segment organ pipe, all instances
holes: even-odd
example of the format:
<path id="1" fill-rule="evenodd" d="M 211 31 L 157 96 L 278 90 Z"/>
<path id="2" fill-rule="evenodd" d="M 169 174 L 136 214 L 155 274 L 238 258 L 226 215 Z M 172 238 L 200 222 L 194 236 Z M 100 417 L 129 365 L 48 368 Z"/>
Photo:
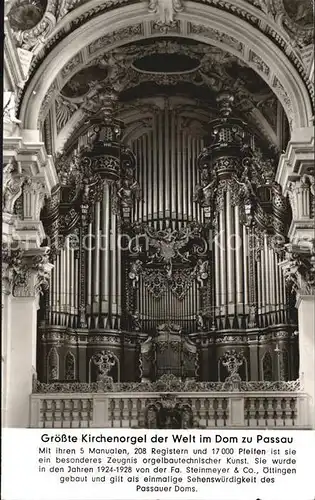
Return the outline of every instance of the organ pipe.
<path id="1" fill-rule="evenodd" d="M 269 259 L 268 250 L 267 235 L 264 235 L 264 247 L 263 251 L 264 259 L 265 274 L 266 294 L 266 312 L 269 312 L 270 308 L 270 274 Z"/>
<path id="2" fill-rule="evenodd" d="M 235 224 L 236 256 L 236 304 L 244 304 L 243 287 L 243 280 L 244 276 L 243 269 L 243 241 L 241 233 L 241 229 L 239 217 L 239 207 L 235 205 Z"/>
<path id="3" fill-rule="evenodd" d="M 89 224 L 87 243 L 87 274 L 88 276 L 92 276 L 92 257 L 93 253 L 92 248 L 94 246 L 95 242 L 95 238 L 92 237 L 92 223 Z M 91 279 L 87 281 L 87 305 L 88 305 L 90 309 L 92 306 L 92 281 Z"/>
<path id="4" fill-rule="evenodd" d="M 171 113 L 171 159 L 170 168 L 174 169 L 172 177 L 172 183 L 170 184 L 171 200 L 171 214 L 172 218 L 176 218 L 177 215 L 176 210 L 176 190 L 174 189 L 174 185 L 176 185 L 176 117 L 174 113 Z"/>
<path id="5" fill-rule="evenodd" d="M 248 308 L 249 302 L 248 280 L 248 267 L 249 263 L 248 254 L 249 254 L 248 249 L 248 236 L 247 229 L 244 225 L 243 228 L 243 237 L 244 251 L 243 255 L 244 267 L 243 265 L 244 275 L 243 279 L 244 285 L 244 298 L 245 312 L 247 315 L 248 311 L 249 307 Z"/>
<path id="6" fill-rule="evenodd" d="M 227 276 L 226 261 L 226 230 L 225 213 L 224 209 L 220 211 L 219 218 L 220 242 L 220 246 L 219 250 L 220 254 L 220 260 L 221 280 L 220 278 L 221 289 L 220 293 L 221 297 L 221 302 L 224 307 L 224 315 L 228 314 L 227 313 L 226 290 L 226 280 Z"/>
<path id="7" fill-rule="evenodd" d="M 100 262 L 98 257 L 100 253 L 100 202 L 96 202 L 95 207 L 95 242 L 94 261 L 94 265 L 93 288 L 93 296 L 94 300 L 93 307 L 93 313 L 96 313 L 99 304 L 99 300 L 100 272 Z"/>
<path id="8" fill-rule="evenodd" d="M 226 244 L 227 266 L 227 274 L 228 278 L 227 283 L 227 294 L 229 313 L 231 312 L 231 305 L 235 304 L 234 289 L 235 276 L 234 275 L 234 264 L 233 257 L 234 251 L 232 247 L 233 227 L 232 219 L 233 215 L 233 208 L 231 204 L 231 194 L 228 188 L 226 195 Z"/>
<path id="9" fill-rule="evenodd" d="M 102 231 L 103 235 L 102 242 L 102 271 L 101 288 L 102 302 L 101 307 L 102 313 L 107 314 L 108 312 L 108 299 L 109 293 L 108 286 L 109 262 L 110 235 L 109 232 L 109 219 L 110 215 L 109 210 L 109 202 L 110 198 L 109 189 L 109 185 L 105 181 L 103 189 L 102 212 L 103 216 L 102 225 Z"/>
<path id="10" fill-rule="evenodd" d="M 172 178 L 171 180 L 171 175 L 169 161 L 169 153 L 170 149 L 169 140 L 169 113 L 167 108 L 164 114 L 165 118 L 164 133 L 164 141 L 165 145 L 164 150 L 164 157 L 165 179 L 165 199 L 164 203 L 165 217 L 170 217 L 171 212 L 170 199 L 170 189 Z"/>
<path id="11" fill-rule="evenodd" d="M 214 240 L 214 248 L 213 250 L 215 258 L 215 278 L 216 300 L 216 304 L 217 308 L 216 313 L 219 317 L 220 316 L 221 310 L 221 304 L 223 304 L 223 301 L 221 291 L 221 282 L 220 261 L 220 254 L 219 250 L 220 242 L 220 238 L 217 234 Z"/>

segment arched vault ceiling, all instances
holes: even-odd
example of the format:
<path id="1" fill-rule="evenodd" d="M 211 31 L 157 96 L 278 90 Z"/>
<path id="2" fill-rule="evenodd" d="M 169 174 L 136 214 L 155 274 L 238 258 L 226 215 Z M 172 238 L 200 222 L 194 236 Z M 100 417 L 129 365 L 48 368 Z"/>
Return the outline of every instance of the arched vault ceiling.
<path id="1" fill-rule="evenodd" d="M 58 149 L 62 147 L 65 139 L 69 137 L 73 131 L 71 125 L 71 117 L 77 129 L 85 119 L 84 109 L 94 106 L 95 92 L 105 84 L 117 91 L 120 97 L 120 113 L 127 104 L 135 107 L 134 101 L 145 97 L 149 98 L 161 94 L 171 97 L 179 94 L 194 99 L 194 106 L 206 110 L 209 121 L 212 111 L 216 107 L 215 100 L 217 93 L 226 90 L 232 91 L 235 98 L 235 110 L 243 119 L 252 123 L 260 132 L 267 142 L 276 147 L 278 146 L 276 132 L 277 128 L 278 100 L 270 88 L 255 71 L 237 57 L 219 48 L 187 39 L 178 39 L 173 36 L 140 42 L 131 43 L 91 59 L 85 66 L 70 77 L 64 76 L 64 85 L 55 99 L 55 107 L 57 132 L 60 136 L 58 142 Z"/>
<path id="2" fill-rule="evenodd" d="M 51 104 L 75 73 L 99 58 L 123 45 L 140 40 L 169 36 L 187 38 L 212 45 L 234 56 L 258 73 L 276 95 L 282 104 L 292 127 L 308 126 L 312 115 L 312 110 L 307 86 L 311 87 L 307 80 L 300 49 L 308 40 L 310 29 L 304 25 L 309 16 L 301 11 L 295 13 L 295 21 L 292 21 L 292 7 L 289 15 L 288 0 L 254 0 L 246 2 L 242 0 L 209 0 L 202 2 L 193 2 L 181 0 L 150 0 L 149 5 L 145 2 L 130 3 L 126 0 L 104 1 L 91 0 L 76 7 L 77 2 L 68 0 L 48 0 L 43 20 L 25 32 L 16 32 L 20 45 L 33 50 L 34 56 L 29 79 L 20 96 L 20 116 L 25 128 L 39 128 Z M 288 30 L 293 22 L 300 35 L 294 41 Z M 33 31 L 36 27 L 38 45 L 32 46 Z M 45 31 L 41 38 L 41 23 L 45 24 Z"/>

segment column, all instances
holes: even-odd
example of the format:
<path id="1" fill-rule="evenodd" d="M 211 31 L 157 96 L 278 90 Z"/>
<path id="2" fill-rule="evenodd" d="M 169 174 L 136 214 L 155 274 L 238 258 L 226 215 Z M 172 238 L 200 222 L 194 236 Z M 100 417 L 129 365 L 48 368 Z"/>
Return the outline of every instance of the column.
<path id="1" fill-rule="evenodd" d="M 3 425 L 7 427 L 30 427 L 30 398 L 32 391 L 33 376 L 36 372 L 37 311 L 39 294 L 43 287 L 47 286 L 50 273 L 53 265 L 48 262 L 48 247 L 41 247 L 45 234 L 40 216 L 45 196 L 49 195 L 58 180 L 52 158 L 47 156 L 44 146 L 34 140 L 30 131 L 21 131 L 21 137 L 11 138 L 4 137 L 3 146 L 3 184 L 2 188 L 3 204 L 3 250 L 2 271 L 4 279 L 2 283 L 2 339 L 3 343 L 2 374 L 3 379 L 2 406 Z M 17 201 L 19 204 L 18 216 L 14 211 Z"/>
<path id="2" fill-rule="evenodd" d="M 52 265 L 48 261 L 48 248 L 42 247 L 37 249 L 23 251 L 19 250 L 8 252 L 7 263 L 11 273 L 10 286 L 10 296 L 6 298 L 4 305 L 4 353 L 5 357 L 4 384 L 4 405 L 5 427 L 28 427 L 30 422 L 30 396 L 32 392 L 33 379 L 36 372 L 37 314 L 39 294 L 42 288 L 47 286 Z"/>
<path id="3" fill-rule="evenodd" d="M 1 394 L 1 412 L 2 424 L 5 428 L 7 424 L 8 393 L 9 383 L 9 373 L 11 349 L 10 340 L 10 333 L 11 327 L 10 323 L 11 315 L 11 272 L 5 260 L 5 255 L 3 251 L 2 260 L 2 309 L 1 339 L 2 345 L 1 368 L 2 391 Z"/>
<path id="4" fill-rule="evenodd" d="M 297 295 L 299 346 L 299 375 L 303 391 L 309 398 L 309 405 L 307 418 L 315 430 L 315 384 L 314 380 L 315 368 L 315 256 L 314 219 L 315 184 L 314 180 L 314 127 L 292 130 L 291 138 L 286 151 L 280 158 L 276 177 L 276 181 L 280 183 L 283 189 L 283 194 L 289 197 L 293 215 L 289 233 L 290 244 L 286 246 L 287 253 L 286 260 L 280 264 L 287 283 L 295 290 Z M 300 421 L 305 421 L 305 415 L 299 415 Z"/>
<path id="5" fill-rule="evenodd" d="M 299 355 L 299 376 L 301 383 L 302 390 L 309 398 L 309 403 L 308 420 L 315 430 L 315 384 L 314 380 L 315 368 L 315 238 L 313 242 L 309 242 L 309 246 L 301 246 L 290 244 L 286 246 L 286 259 L 281 264 L 284 276 L 287 284 L 292 290 L 296 292 L 297 299 L 296 306 L 298 310 Z M 306 417 L 303 415 L 303 422 Z"/>
<path id="6" fill-rule="evenodd" d="M 315 429 L 315 295 L 304 295 L 300 294 L 297 301 L 298 313 L 299 339 L 299 358 L 300 362 L 299 367 L 299 375 L 301 382 L 303 391 L 310 397 L 309 419 L 313 429 Z"/>
<path id="7" fill-rule="evenodd" d="M 9 427 L 20 427 L 25 428 L 29 427 L 30 421 L 30 397 L 32 390 L 33 377 L 36 373 L 36 347 L 37 325 L 37 298 L 34 293 L 34 275 L 28 283 L 30 296 L 22 297 L 11 297 L 11 304 L 10 346 L 11 355 L 9 369 L 7 408 L 7 418 L 6 425 Z"/>

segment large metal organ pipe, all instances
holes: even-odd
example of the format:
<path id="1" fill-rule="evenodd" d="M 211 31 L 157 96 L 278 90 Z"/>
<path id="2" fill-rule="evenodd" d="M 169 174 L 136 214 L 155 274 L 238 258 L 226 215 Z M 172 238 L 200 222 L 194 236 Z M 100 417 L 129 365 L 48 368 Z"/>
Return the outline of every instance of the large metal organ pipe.
<path id="1" fill-rule="evenodd" d="M 79 300 L 79 284 L 81 277 L 79 271 L 78 254 L 82 245 L 86 254 L 86 268 L 85 279 L 83 284 L 86 288 L 86 301 L 87 323 L 89 328 L 118 328 L 120 323 L 121 309 L 121 251 L 117 243 L 118 239 L 117 220 L 116 216 L 113 212 L 111 200 L 111 186 L 105 183 L 103 190 L 103 200 L 95 203 L 94 221 L 89 224 L 87 234 L 76 248 L 72 241 L 72 234 L 66 237 L 63 246 L 54 261 L 49 296 L 49 323 L 57 325 L 78 328 Z"/>
<path id="2" fill-rule="evenodd" d="M 213 282 L 215 289 L 215 315 L 218 321 L 221 316 L 230 318 L 230 325 L 234 317 L 240 316 L 237 327 L 241 327 L 241 318 L 248 314 L 250 305 L 248 289 L 253 285 L 249 272 L 248 257 L 250 251 L 248 229 L 240 221 L 238 205 L 233 205 L 231 201 L 231 193 L 227 191 L 222 208 L 219 213 L 217 234 L 213 240 L 214 271 Z M 270 246 L 266 236 L 263 236 L 263 247 L 256 248 L 256 266 L 258 302 L 259 314 L 263 316 L 262 325 L 271 323 L 272 318 L 270 314 L 279 311 L 283 322 L 285 322 L 286 301 L 283 284 L 284 279 L 279 265 L 280 257 Z M 255 245 L 259 245 L 258 237 Z"/>
<path id="3" fill-rule="evenodd" d="M 167 108 L 156 113 L 152 119 L 152 128 L 139 138 L 135 139 L 131 145 L 137 158 L 137 171 L 136 175 L 141 191 L 141 198 L 137 203 L 135 212 L 137 221 L 150 221 L 156 229 L 163 229 L 170 224 L 174 228 L 180 228 L 184 222 L 195 220 L 202 221 L 203 217 L 201 209 L 193 200 L 194 185 L 198 182 L 198 172 L 195 166 L 196 155 L 203 148 L 203 138 L 195 136 L 184 129 L 184 119 L 175 111 Z"/>

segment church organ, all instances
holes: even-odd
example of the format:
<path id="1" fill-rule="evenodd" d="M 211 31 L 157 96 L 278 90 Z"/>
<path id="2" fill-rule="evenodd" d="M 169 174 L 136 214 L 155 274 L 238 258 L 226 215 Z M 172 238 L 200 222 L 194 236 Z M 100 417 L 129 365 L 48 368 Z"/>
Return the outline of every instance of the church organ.
<path id="1" fill-rule="evenodd" d="M 39 377 L 43 382 L 58 380 L 96 381 L 97 372 L 90 366 L 98 352 L 109 351 L 116 361 L 108 373 L 117 381 L 139 381 L 144 377 L 158 378 L 163 372 L 204 381 L 223 381 L 228 374 L 221 361 L 226 353 L 235 350 L 242 354 L 244 361 L 240 373 L 243 380 L 296 379 L 297 360 L 296 356 L 295 319 L 289 309 L 289 298 L 280 264 L 289 224 L 287 203 L 274 179 L 273 161 L 260 146 L 259 140 L 242 120 L 234 117 L 232 94 L 222 93 L 218 99 L 218 108 L 210 123 L 191 106 L 175 106 L 171 98 L 159 99 L 159 105 L 150 107 L 149 116 L 133 129 L 115 118 L 114 109 L 106 108 L 100 120 L 91 121 L 88 128 L 79 138 L 75 149 L 66 152 L 57 159 L 60 185 L 44 208 L 43 220 L 51 241 L 53 268 L 50 290 L 42 298 L 39 333 Z M 159 331 L 169 331 L 167 351 L 176 355 L 168 356 L 147 355 L 144 375 L 142 358 L 147 345 L 154 345 L 147 352 L 159 349 Z M 190 357 L 186 374 L 180 369 L 186 350 Z"/>

